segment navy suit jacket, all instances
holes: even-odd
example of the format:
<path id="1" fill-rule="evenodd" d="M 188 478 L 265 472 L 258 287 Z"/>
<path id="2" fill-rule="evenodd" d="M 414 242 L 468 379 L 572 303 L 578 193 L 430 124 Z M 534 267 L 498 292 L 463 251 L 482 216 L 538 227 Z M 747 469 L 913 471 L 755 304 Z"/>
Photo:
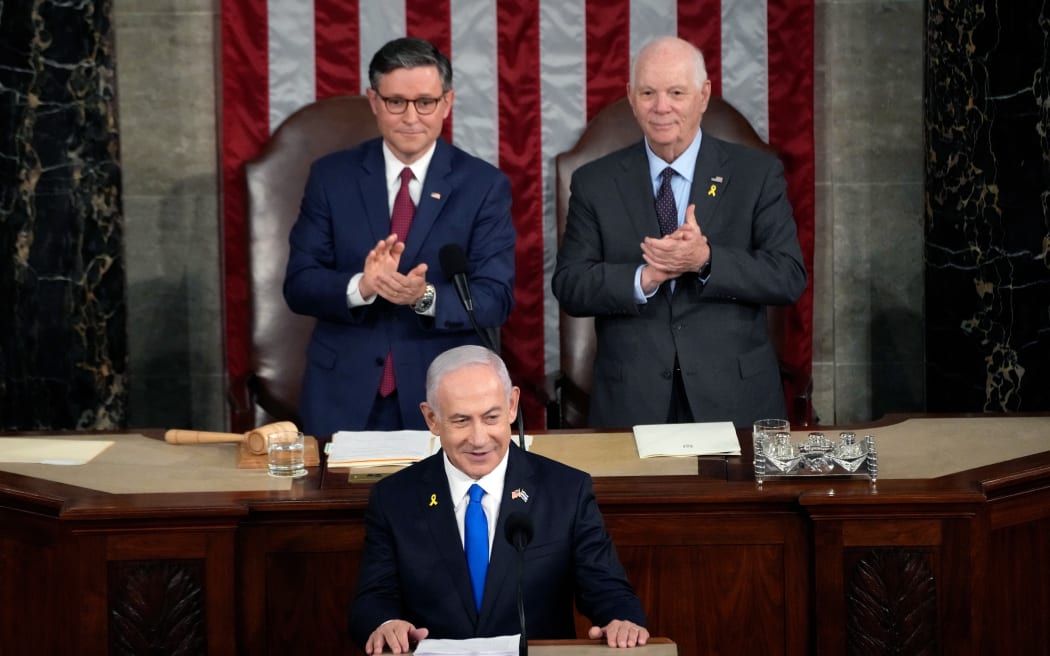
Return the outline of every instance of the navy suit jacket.
<path id="1" fill-rule="evenodd" d="M 423 183 L 421 195 L 407 239 L 400 268 L 403 274 L 421 262 L 428 264 L 427 279 L 438 291 L 434 318 L 417 315 L 409 306 L 396 306 L 379 297 L 370 305 L 348 309 L 346 291 L 350 277 L 363 271 L 367 253 L 392 232 L 381 138 L 323 157 L 312 165 L 298 218 L 290 233 L 290 251 L 283 291 L 291 311 L 319 319 L 308 346 L 300 409 L 304 432 L 316 435 L 363 428 L 376 397 L 387 353 L 392 351 L 404 428 L 426 429 L 418 404 L 424 400 L 425 376 L 430 362 L 443 351 L 462 344 L 481 344 L 451 283 L 445 280 L 438 255 L 446 244 L 459 244 L 468 257 L 468 275 L 477 323 L 481 329 L 496 329 L 505 322 L 513 306 L 515 233 L 511 217 L 511 192 L 508 178 L 496 168 L 439 139 Z"/>
<path id="2" fill-rule="evenodd" d="M 660 237 L 644 142 L 639 142 L 581 167 L 573 174 L 566 227 L 552 281 L 553 293 L 571 316 L 594 316 L 597 342 L 590 410 L 590 426 L 621 427 L 666 422 L 670 404 L 673 368 L 677 357 L 692 413 L 697 421 L 732 421 L 738 426 L 750 426 L 756 418 L 786 416 L 778 361 L 769 337 L 765 306 L 792 304 L 803 294 L 807 280 L 781 162 L 774 156 L 703 134 L 688 202 L 696 204 L 696 221 L 711 245 L 711 270 L 705 284 L 695 272 L 679 277 L 673 293 L 666 284 L 642 306 L 634 302 L 634 272 L 644 262 L 639 245 L 645 237 Z"/>
<path id="3" fill-rule="evenodd" d="M 518 552 L 505 540 L 506 517 L 517 510 L 531 517 L 535 535 L 524 551 L 523 595 L 528 639 L 575 639 L 573 603 L 596 625 L 603 626 L 614 619 L 629 620 L 645 627 L 646 619 L 641 604 L 628 582 L 593 495 L 590 475 L 512 445 L 480 613 L 476 610 L 463 547 L 443 465 L 443 452 L 379 481 L 372 490 L 367 517 L 367 532 L 358 589 L 350 610 L 350 636 L 362 649 L 370 634 L 385 620 L 402 619 L 429 630 L 429 638 L 464 638 L 520 634 L 517 606 Z"/>

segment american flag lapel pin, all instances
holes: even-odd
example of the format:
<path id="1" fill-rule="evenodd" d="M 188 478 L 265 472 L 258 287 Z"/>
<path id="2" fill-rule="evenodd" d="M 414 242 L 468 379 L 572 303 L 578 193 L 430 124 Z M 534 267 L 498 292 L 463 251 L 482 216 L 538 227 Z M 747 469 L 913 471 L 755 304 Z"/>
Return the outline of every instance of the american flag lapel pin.
<path id="1" fill-rule="evenodd" d="M 430 192 L 430 197 L 436 200 L 440 200 L 442 196 L 439 192 Z"/>
<path id="2" fill-rule="evenodd" d="M 527 503 L 529 496 L 527 492 L 523 488 L 519 488 L 511 491 L 511 499 L 521 499 L 522 501 Z"/>

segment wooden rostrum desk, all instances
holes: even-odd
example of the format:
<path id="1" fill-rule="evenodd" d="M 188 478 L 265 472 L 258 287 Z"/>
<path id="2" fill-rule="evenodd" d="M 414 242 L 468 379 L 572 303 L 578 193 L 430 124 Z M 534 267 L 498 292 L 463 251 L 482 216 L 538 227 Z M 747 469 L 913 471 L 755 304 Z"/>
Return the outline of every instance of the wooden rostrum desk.
<path id="1" fill-rule="evenodd" d="M 921 417 L 855 429 L 877 435 L 881 474 L 876 486 L 858 478 L 753 483 L 749 434 L 741 433 L 741 457 L 689 459 L 685 475 L 616 475 L 616 449 L 593 449 L 594 438 L 622 445 L 625 436 L 538 434 L 535 451 L 571 452 L 575 439 L 586 448 L 581 463 L 596 470 L 595 491 L 619 553 L 649 615 L 651 634 L 674 639 L 680 654 L 1050 654 L 1050 417 Z M 176 653 L 243 654 L 353 654 L 346 632 L 346 615 L 355 584 L 364 534 L 363 517 L 370 485 L 349 482 L 345 470 L 313 469 L 289 489 L 210 492 L 105 492 L 17 472 L 0 462 L 0 654 L 69 654 Z M 925 476 L 897 452 L 910 448 L 934 454 Z M 159 438 L 161 431 L 127 431 Z"/>

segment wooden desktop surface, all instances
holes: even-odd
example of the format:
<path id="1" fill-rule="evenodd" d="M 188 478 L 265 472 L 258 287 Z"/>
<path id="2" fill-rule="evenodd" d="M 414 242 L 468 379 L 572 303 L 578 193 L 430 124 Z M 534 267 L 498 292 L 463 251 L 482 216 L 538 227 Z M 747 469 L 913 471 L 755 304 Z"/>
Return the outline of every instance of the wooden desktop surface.
<path id="1" fill-rule="evenodd" d="M 597 476 L 594 488 L 620 556 L 649 614 L 651 633 L 672 638 L 681 654 L 841 654 L 872 648 L 950 654 L 1050 653 L 1050 480 L 1050 448 L 925 478 L 835 479 L 753 483 L 749 437 L 741 435 L 742 456 L 696 459 L 694 474 Z M 370 484 L 350 483 L 345 470 L 316 468 L 284 489 L 112 493 L 9 471 L 0 471 L 0 605 L 20 612 L 0 614 L 0 643 L 15 653 L 131 653 L 152 648 L 216 654 L 356 653 L 346 637 L 346 610 L 356 582 Z M 1001 442 L 1031 442 L 1031 421 L 1009 424 L 1011 417 L 950 418 L 958 430 L 942 433 L 928 426 L 927 439 L 959 450 L 962 428 Z M 903 425 L 900 418 L 865 428 L 875 430 Z M 142 431 L 158 439 L 162 431 Z"/>
<path id="2" fill-rule="evenodd" d="M 599 654 L 609 655 L 608 646 L 604 643 L 591 640 L 542 640 L 538 641 L 529 641 L 529 654 L 537 656 L 595 656 Z M 678 652 L 675 643 L 670 639 L 659 637 L 652 637 L 646 645 L 633 648 L 629 653 L 633 656 L 676 656 Z"/>

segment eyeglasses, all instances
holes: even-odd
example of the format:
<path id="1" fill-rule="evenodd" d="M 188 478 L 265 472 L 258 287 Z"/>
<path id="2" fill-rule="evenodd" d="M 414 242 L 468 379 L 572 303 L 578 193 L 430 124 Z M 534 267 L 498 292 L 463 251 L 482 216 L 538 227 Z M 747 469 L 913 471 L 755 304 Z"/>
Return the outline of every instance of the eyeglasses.
<path id="1" fill-rule="evenodd" d="M 409 99 L 398 97 L 386 97 L 374 90 L 377 97 L 382 100 L 388 112 L 395 115 L 402 114 L 406 111 L 409 103 L 414 105 L 416 113 L 420 115 L 428 115 L 433 113 L 436 109 L 440 101 L 447 95 L 444 92 L 439 98 L 427 97 L 421 97 L 413 99 Z"/>

